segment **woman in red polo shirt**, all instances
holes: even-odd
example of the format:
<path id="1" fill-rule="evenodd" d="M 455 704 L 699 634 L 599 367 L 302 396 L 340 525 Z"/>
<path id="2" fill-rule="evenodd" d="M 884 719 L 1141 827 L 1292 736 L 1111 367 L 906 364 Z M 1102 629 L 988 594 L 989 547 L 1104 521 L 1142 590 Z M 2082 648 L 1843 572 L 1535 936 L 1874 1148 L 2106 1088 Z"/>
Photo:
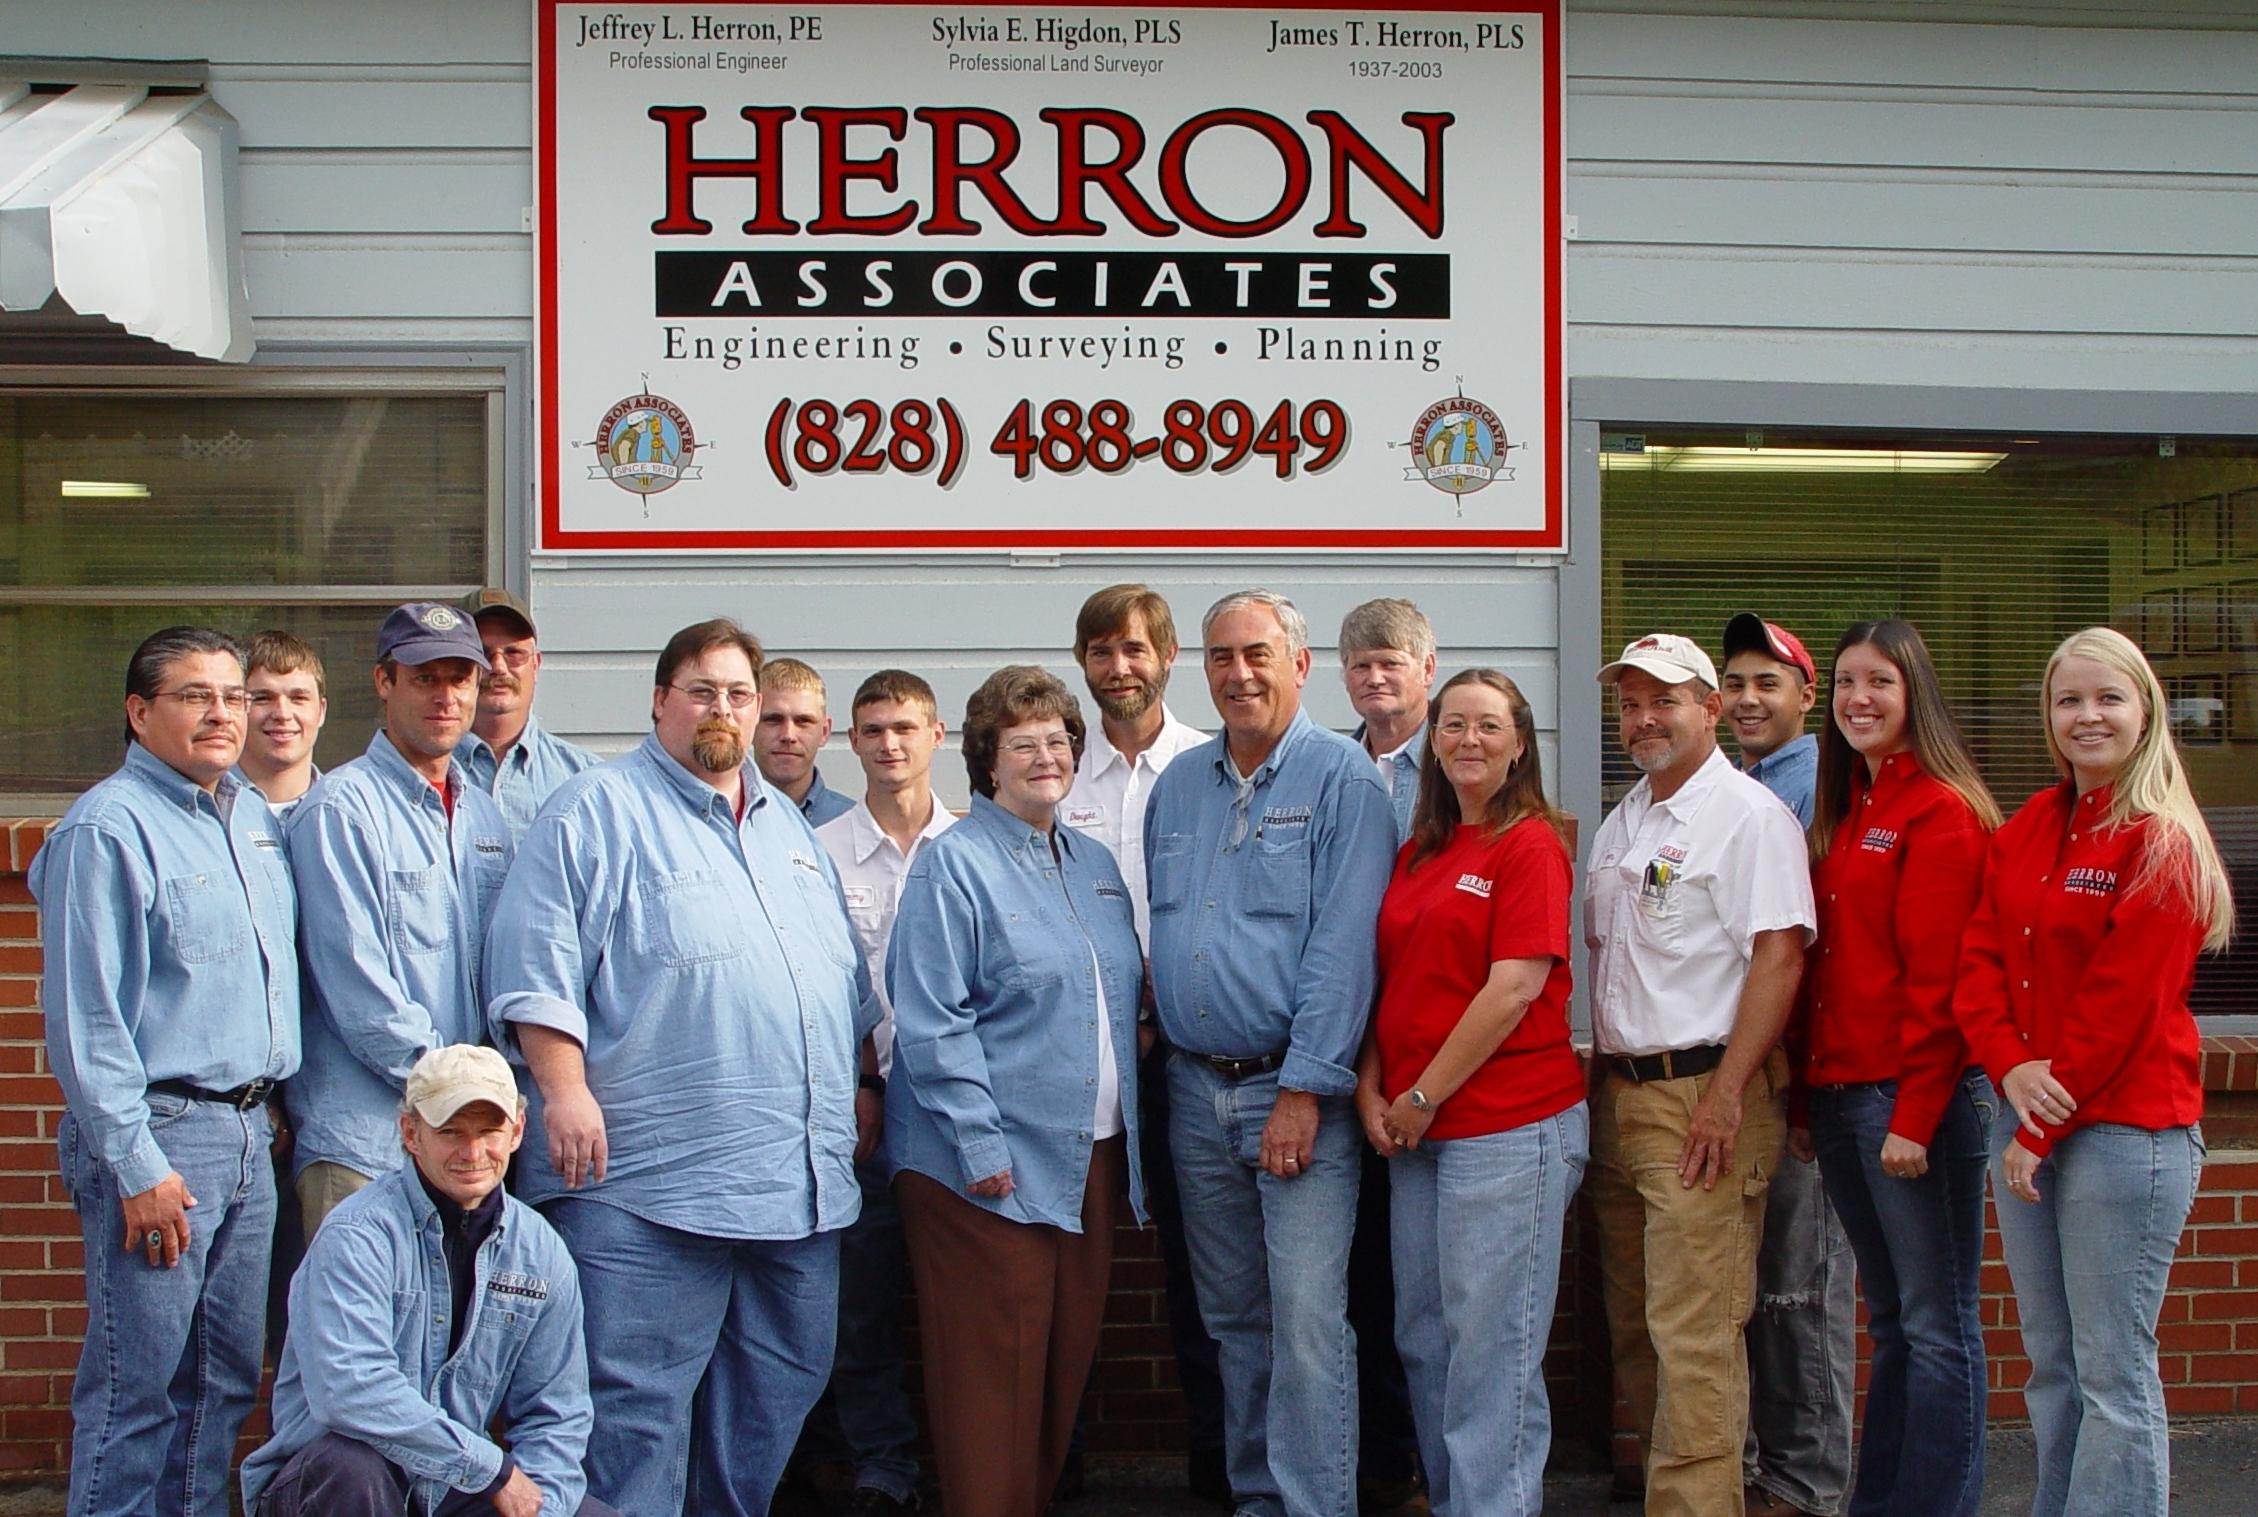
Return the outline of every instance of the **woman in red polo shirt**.
<path id="1" fill-rule="evenodd" d="M 1984 1183 L 1995 1094 L 1969 1056 L 1951 1009 L 1960 930 L 1976 900 L 1987 838 L 2000 816 L 1948 708 L 1928 649 L 1912 625 L 1895 618 L 1855 623 L 1838 640 L 1832 667 L 1832 720 L 1823 735 L 1810 841 L 1819 930 L 1805 962 L 1799 1074 L 1809 1100 L 1809 1143 L 1821 1164 L 1823 1183 L 1857 1258 L 1874 1350 L 1851 1512 L 1908 1517 L 1972 1517 L 1981 1493 L 1987 1373 L 1978 1310 Z"/>
<path id="2" fill-rule="evenodd" d="M 1381 992 L 1359 1071 L 1358 1105 L 1369 1139 L 1390 1165 L 1397 1338 L 1436 1512 L 1537 1513 L 1551 1428 L 1541 1366 L 1553 1315 L 1563 1223 L 1589 1154 L 1584 1074 L 1568 1040 L 1570 867 L 1564 818 L 1545 797 L 1530 708 L 1513 681 L 1492 668 L 1455 675 L 1435 698 L 1411 837 L 1401 852 L 1378 921 Z"/>
<path id="3" fill-rule="evenodd" d="M 2168 1274 L 2203 1161 L 2199 1035 L 2187 1002 L 2197 953 L 2225 946 L 2234 920 L 2230 882 L 2175 752 L 2157 679 L 2138 647 L 2116 631 L 2099 627 L 2073 634 L 2051 656 L 2043 683 L 2048 745 L 2063 782 L 2031 799 L 1992 840 L 1981 901 L 1966 930 L 1955 1007 L 1969 1042 L 2019 1119 L 2000 1135 L 1996 1210 L 2032 1373 L 2025 1389 L 2040 1464 L 2033 1513 L 2164 1517 L 2169 1501 L 2167 1430 L 2155 1331 Z"/>

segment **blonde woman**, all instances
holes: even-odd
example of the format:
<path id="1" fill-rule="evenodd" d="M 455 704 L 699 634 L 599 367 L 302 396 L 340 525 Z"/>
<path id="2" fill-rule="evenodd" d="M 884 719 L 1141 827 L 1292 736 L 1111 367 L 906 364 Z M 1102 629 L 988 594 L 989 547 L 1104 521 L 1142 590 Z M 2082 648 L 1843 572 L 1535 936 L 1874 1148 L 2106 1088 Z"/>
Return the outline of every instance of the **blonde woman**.
<path id="1" fill-rule="evenodd" d="M 2031 799 L 1993 838 L 1981 900 L 1966 932 L 1954 1006 L 1971 1046 L 2013 1109 L 1994 1172 L 1998 1219 L 2032 1371 L 2026 1390 L 2040 1461 L 2033 1517 L 2164 1517 L 2169 1501 L 2167 1431 L 2155 1332 L 2168 1273 L 2201 1170 L 2200 1038 L 2187 1001 L 2197 953 L 2224 946 L 2234 926 L 2230 884 L 2170 739 L 2159 682 L 2136 644 L 2111 629 L 2094 627 L 2068 637 L 2048 661 L 2043 688 L 2048 745 L 2063 782 Z"/>

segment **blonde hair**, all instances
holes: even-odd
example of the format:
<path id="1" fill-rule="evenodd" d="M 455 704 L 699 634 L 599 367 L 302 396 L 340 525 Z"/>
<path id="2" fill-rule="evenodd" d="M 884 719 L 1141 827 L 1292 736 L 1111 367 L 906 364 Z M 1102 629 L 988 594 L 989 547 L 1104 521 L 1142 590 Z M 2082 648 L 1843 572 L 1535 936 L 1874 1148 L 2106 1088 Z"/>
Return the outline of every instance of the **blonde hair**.
<path id="1" fill-rule="evenodd" d="M 2153 840 L 2131 888 L 2155 887 L 2180 897 L 2207 926 L 2203 948 L 2214 951 L 2224 947 L 2232 935 L 2235 917 L 2231 881 L 2190 786 L 2170 733 L 2165 694 L 2139 646 L 2109 627 L 2092 627 L 2069 635 L 2050 656 L 2042 683 L 2042 716 L 2049 752 L 2059 773 L 2070 779 L 2072 770 L 2055 737 L 2052 716 L 2052 684 L 2057 667 L 2067 658 L 2089 658 L 2123 675 L 2137 692 L 2143 707 L 2143 729 L 2116 780 L 2100 825 L 2111 828 L 2148 817 Z"/>

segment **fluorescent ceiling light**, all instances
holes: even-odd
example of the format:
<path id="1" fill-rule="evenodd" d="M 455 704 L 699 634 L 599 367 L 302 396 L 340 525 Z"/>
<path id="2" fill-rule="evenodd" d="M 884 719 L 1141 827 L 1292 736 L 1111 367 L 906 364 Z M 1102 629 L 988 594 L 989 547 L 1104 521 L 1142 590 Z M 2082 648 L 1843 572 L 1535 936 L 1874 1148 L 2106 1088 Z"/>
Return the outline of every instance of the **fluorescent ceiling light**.
<path id="1" fill-rule="evenodd" d="M 1690 472 L 1915 473 L 1958 474 L 1986 472 L 2008 456 L 2003 452 L 1955 452 L 1800 448 L 1693 446 L 1685 447 L 1648 447 L 1642 452 L 1603 452 L 1602 465 L 1609 470 L 1686 473 Z"/>
<path id="2" fill-rule="evenodd" d="M 70 480 L 61 481 L 61 496 L 66 499 L 115 500 L 146 499 L 151 492 L 145 484 L 129 482 Z"/>

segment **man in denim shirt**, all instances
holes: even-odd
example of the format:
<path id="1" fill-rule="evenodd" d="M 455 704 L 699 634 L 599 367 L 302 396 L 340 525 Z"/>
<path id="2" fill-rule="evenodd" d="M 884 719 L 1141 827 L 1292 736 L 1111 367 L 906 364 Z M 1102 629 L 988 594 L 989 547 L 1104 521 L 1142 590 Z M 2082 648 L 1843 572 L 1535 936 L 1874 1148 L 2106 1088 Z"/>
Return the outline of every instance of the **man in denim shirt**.
<path id="1" fill-rule="evenodd" d="M 592 1492 L 636 1517 L 764 1511 L 801 1424 L 829 1375 L 837 1323 L 838 1232 L 857 1216 L 857 1045 L 877 1010 L 832 864 L 797 810 L 748 763 L 761 647 L 730 620 L 685 627 L 658 657 L 651 736 L 631 754 L 568 781 L 528 831 L 494 917 L 486 950 L 490 1021 L 498 1043 L 522 1057 L 536 1083 L 519 1189 L 565 1236 L 598 1310 L 587 1323 L 596 1424 L 585 1462 Z"/>
<path id="2" fill-rule="evenodd" d="M 285 1341 L 273 1397 L 274 1434 L 242 1467 L 244 1508 L 255 1517 L 397 1517 L 408 1505 L 437 1517 L 494 1511 L 508 1517 L 617 1517 L 585 1492 L 581 1461 L 591 1422 L 577 1272 L 561 1240 L 540 1216 L 501 1192 L 501 1179 L 524 1134 L 523 1104 L 508 1064 L 490 1048 L 454 1045 L 428 1052 L 410 1072 L 397 1126 L 408 1160 L 339 1206 L 291 1283 L 293 1331 Z M 487 1435 L 499 1421 L 507 1452 Z"/>
<path id="3" fill-rule="evenodd" d="M 1354 1065 L 1375 989 L 1375 921 L 1398 847 L 1388 794 L 1359 746 L 1312 724 L 1299 703 L 1310 665 L 1306 621 L 1286 597 L 1252 589 L 1224 597 L 1204 618 L 1205 670 L 1225 731 L 1175 760 L 1157 782 L 1144 820 L 1151 918 L 1151 973 L 1170 1060 L 1172 1143 L 1202 1317 L 1221 1348 L 1230 1480 L 1239 1511 L 1265 1517 L 1350 1517 L 1356 1509 L 1357 1428 L 1343 1409 L 1356 1403 L 1355 1337 L 1346 1319 L 1346 1263 L 1356 1211 L 1362 1138 L 1353 1110 Z"/>
<path id="4" fill-rule="evenodd" d="M 73 1517 L 226 1517 L 231 1446 L 257 1395 L 275 1193 L 267 1093 L 299 1066 L 295 899 L 277 825 L 258 792 L 232 772 L 243 745 L 248 694 L 235 641 L 205 628 L 172 627 L 145 639 L 128 665 L 125 706 L 129 740 L 124 766 L 73 804 L 31 863 L 29 886 L 41 909 L 47 1055 L 68 1107 L 56 1137 L 60 1169 L 82 1221 L 88 1317 L 72 1401 L 74 1432 L 68 1509 Z"/>
<path id="5" fill-rule="evenodd" d="M 290 856 L 310 924 L 299 946 L 311 992 L 303 1072 L 286 1093 L 294 1134 L 295 1187 L 308 1240 L 338 1201 L 399 1164 L 397 1109 L 409 1070 L 423 1053 L 445 1044 L 482 1041 L 485 1022 L 477 975 L 484 931 L 512 853 L 508 826 L 493 799 L 468 781 L 454 753 L 470 721 L 486 657 L 470 618 L 452 606 L 415 602 L 392 611 L 378 633 L 374 682 L 383 722 L 363 756 L 326 775 L 294 813 L 289 830 Z"/>
<path id="6" fill-rule="evenodd" d="M 528 605 L 506 589 L 486 587 L 467 596 L 463 608 L 472 614 L 489 667 L 481 678 L 476 713 L 455 754 L 473 785 L 493 796 L 506 819 L 513 842 L 521 838 L 550 794 L 575 774 L 602 762 L 596 754 L 547 732 L 534 715 L 533 705 L 543 658 Z"/>

